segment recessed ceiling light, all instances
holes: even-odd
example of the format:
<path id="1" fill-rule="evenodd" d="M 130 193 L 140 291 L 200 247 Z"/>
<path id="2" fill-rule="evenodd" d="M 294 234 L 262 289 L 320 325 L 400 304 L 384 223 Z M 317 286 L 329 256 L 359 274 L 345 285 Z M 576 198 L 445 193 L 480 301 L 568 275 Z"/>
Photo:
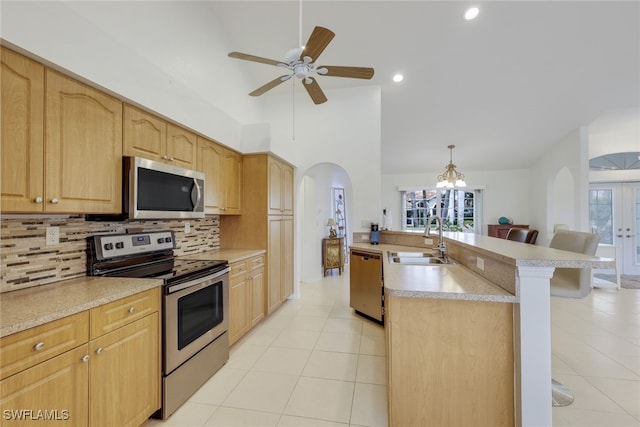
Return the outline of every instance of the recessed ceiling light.
<path id="1" fill-rule="evenodd" d="M 401 74 L 397 74 L 393 76 L 393 81 L 397 83 L 402 81 L 403 79 L 403 75 Z"/>
<path id="2" fill-rule="evenodd" d="M 479 8 L 477 7 L 472 7 L 468 9 L 467 9 L 464 15 L 464 18 L 467 20 L 472 20 L 476 18 L 479 14 Z"/>

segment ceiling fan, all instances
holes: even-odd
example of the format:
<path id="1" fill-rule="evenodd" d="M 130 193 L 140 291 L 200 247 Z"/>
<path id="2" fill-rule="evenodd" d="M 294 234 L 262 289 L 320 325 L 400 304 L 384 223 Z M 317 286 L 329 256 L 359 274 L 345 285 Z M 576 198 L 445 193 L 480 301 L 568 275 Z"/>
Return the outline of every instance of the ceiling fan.
<path id="1" fill-rule="evenodd" d="M 317 66 L 316 60 L 336 35 L 330 30 L 316 25 L 304 48 L 291 49 L 285 56 L 284 62 L 238 52 L 232 52 L 228 54 L 229 57 L 272 65 L 288 69 L 291 73 L 280 76 L 251 92 L 249 96 L 259 96 L 294 76 L 301 79 L 304 87 L 315 104 L 321 104 L 328 101 L 314 76 L 315 74 L 327 76 L 366 79 L 371 79 L 374 74 L 374 68 L 343 66 Z"/>

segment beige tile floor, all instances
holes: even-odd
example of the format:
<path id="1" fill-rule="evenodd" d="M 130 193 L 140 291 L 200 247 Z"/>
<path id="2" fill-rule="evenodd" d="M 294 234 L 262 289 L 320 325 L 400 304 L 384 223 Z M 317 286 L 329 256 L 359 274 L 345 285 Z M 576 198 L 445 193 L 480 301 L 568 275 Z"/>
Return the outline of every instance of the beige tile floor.
<path id="1" fill-rule="evenodd" d="M 382 327 L 354 315 L 348 304 L 348 271 L 341 276 L 335 274 L 315 283 L 301 283 L 301 299 L 289 301 L 232 347 L 229 362 L 167 421 L 150 420 L 144 427 L 169 426 L 192 427 L 264 427 L 270 426 L 291 427 L 387 426 L 384 334 Z M 575 394 L 575 402 L 569 407 L 553 409 L 553 426 L 640 427 L 640 290 L 623 290 L 618 291 L 596 290 L 587 298 L 580 300 L 552 299 L 553 377 L 571 387 Z"/>

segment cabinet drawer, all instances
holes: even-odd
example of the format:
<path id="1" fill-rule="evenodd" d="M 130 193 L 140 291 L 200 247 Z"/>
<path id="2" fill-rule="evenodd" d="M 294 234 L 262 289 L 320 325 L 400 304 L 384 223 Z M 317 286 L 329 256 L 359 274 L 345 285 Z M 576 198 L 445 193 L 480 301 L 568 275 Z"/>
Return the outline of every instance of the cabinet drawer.
<path id="1" fill-rule="evenodd" d="M 239 262 L 231 263 L 230 266 L 231 270 L 230 271 L 230 280 L 233 280 L 232 281 L 242 275 L 249 271 L 249 266 L 247 261 L 243 261 Z"/>
<path id="2" fill-rule="evenodd" d="M 265 261 L 265 257 L 264 255 L 260 255 L 250 259 L 249 262 L 250 266 L 250 270 L 254 270 L 255 269 L 264 267 Z"/>
<path id="3" fill-rule="evenodd" d="M 160 292 L 160 288 L 156 288 L 124 298 L 102 306 L 92 309 L 90 313 L 91 325 L 91 340 L 108 332 L 112 331 L 143 317 L 153 312 L 159 311 Z"/>
<path id="4" fill-rule="evenodd" d="M 88 341 L 89 319 L 88 311 L 80 313 L 4 337 L 0 341 L 0 378 L 5 378 L 83 344 Z"/>

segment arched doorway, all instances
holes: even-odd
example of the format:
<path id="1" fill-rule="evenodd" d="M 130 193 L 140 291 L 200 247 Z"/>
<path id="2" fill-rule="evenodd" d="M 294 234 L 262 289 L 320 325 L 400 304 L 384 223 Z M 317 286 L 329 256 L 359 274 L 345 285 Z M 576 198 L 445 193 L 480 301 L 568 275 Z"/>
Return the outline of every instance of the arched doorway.
<path id="1" fill-rule="evenodd" d="M 298 239 L 300 251 L 299 268 L 299 279 L 303 282 L 315 282 L 322 278 L 321 239 L 328 236 L 329 230 L 327 223 L 328 218 L 335 218 L 335 189 L 344 189 L 344 202 L 345 236 L 348 244 L 351 239 L 351 221 L 352 185 L 350 177 L 342 167 L 333 163 L 319 163 L 309 168 L 301 178 L 297 196 L 298 204 Z"/>

